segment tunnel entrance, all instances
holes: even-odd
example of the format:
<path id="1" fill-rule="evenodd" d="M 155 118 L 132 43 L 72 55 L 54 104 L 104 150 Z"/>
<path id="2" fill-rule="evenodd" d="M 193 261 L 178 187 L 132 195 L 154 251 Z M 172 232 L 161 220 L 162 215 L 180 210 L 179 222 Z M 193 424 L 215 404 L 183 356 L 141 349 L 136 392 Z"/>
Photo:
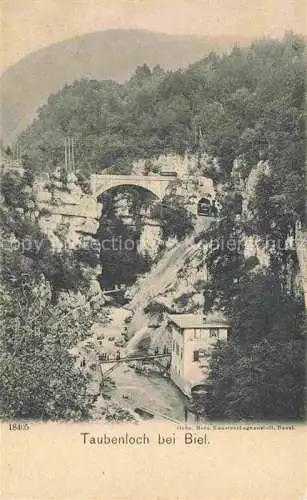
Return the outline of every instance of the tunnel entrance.
<path id="1" fill-rule="evenodd" d="M 218 211 L 215 199 L 211 200 L 211 197 L 207 196 L 209 197 L 204 197 L 199 200 L 197 206 L 197 215 L 200 216 L 215 217 L 218 215 Z"/>

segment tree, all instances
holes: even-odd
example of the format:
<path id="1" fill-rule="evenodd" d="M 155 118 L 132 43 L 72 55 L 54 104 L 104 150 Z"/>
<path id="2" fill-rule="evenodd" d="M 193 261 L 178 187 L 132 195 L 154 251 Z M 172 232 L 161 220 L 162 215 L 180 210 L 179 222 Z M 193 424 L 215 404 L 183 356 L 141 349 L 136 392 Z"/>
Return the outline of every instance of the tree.
<path id="1" fill-rule="evenodd" d="M 248 346 L 244 346 L 232 341 L 227 344 L 220 344 L 215 348 L 209 363 L 210 373 L 207 386 L 208 390 L 206 397 L 202 405 L 206 414 L 211 419 L 250 420 L 304 420 L 305 382 L 305 369 L 304 362 L 305 342 L 301 339 L 280 339 L 265 338 L 258 343 Z"/>
<path id="2" fill-rule="evenodd" d="M 81 372 L 75 369 L 73 357 L 69 354 L 69 349 L 74 346 L 77 340 L 85 337 L 89 325 L 82 318 L 82 313 L 74 317 L 70 315 L 63 316 L 57 306 L 52 306 L 48 287 L 43 280 L 33 279 L 28 275 L 24 274 L 18 287 L 14 286 L 9 289 L 5 286 L 1 288 L 1 308 L 0 312 L 1 332 L 1 347 L 0 351 L 1 363 L 0 381 L 1 387 L 1 418 L 18 418 L 46 420 L 77 420 L 88 418 L 92 402 L 87 394 L 87 379 Z"/>
<path id="3" fill-rule="evenodd" d="M 129 81 L 129 85 L 133 87 L 134 86 L 142 87 L 142 86 L 146 84 L 151 77 L 151 71 L 147 64 L 145 64 L 141 66 L 138 66 L 135 72 L 132 76 Z"/>
<path id="4" fill-rule="evenodd" d="M 30 173 L 28 173 L 23 177 L 15 173 L 7 172 L 2 176 L 1 183 L 1 193 L 4 199 L 4 203 L 8 206 L 12 208 L 21 208 L 25 211 L 28 211 L 31 204 L 34 205 L 34 197 L 31 191 L 31 184 L 33 183 L 33 179 Z"/>
<path id="5" fill-rule="evenodd" d="M 156 215 L 159 220 L 160 221 L 163 233 L 163 239 L 166 240 L 172 237 L 177 237 L 179 241 L 183 240 L 189 233 L 191 233 L 194 227 L 193 218 L 184 205 L 184 199 L 177 195 L 171 194 L 165 196 L 162 201 L 162 204 L 157 206 Z"/>
<path id="6" fill-rule="evenodd" d="M 195 139 L 195 124 L 201 127 L 205 151 L 219 163 L 219 180 L 229 180 L 235 159 L 239 157 L 244 165 L 245 177 L 259 160 L 267 160 L 277 168 L 283 164 L 300 163 L 304 152 L 303 115 L 305 79 L 304 54 L 304 39 L 293 34 L 288 34 L 283 41 L 260 40 L 245 48 L 235 47 L 233 51 L 220 57 L 213 53 L 184 70 L 163 72 L 159 67 L 152 70 L 145 64 L 137 68 L 135 73 L 127 83 L 122 85 L 109 81 L 81 80 L 67 86 L 49 98 L 47 104 L 38 110 L 38 118 L 18 139 L 28 167 L 39 171 L 53 170 L 55 165 L 64 164 L 63 137 L 70 136 L 75 138 L 75 151 L 79 169 L 85 173 L 113 167 L 115 161 L 119 161 L 117 166 L 131 171 L 132 160 L 148 158 L 168 152 L 180 154 L 197 151 L 198 145 Z"/>
<path id="7" fill-rule="evenodd" d="M 304 316 L 303 302 L 300 297 L 296 298 L 285 294 L 278 279 L 269 269 L 249 274 L 245 274 L 239 282 L 236 293 L 231 300 L 222 301 L 229 321 L 231 334 L 228 342 L 221 342 L 215 347 L 209 360 L 209 373 L 206 398 L 201 405 L 210 419 L 304 419 L 305 370 L 304 365 L 305 340 L 303 332 Z"/>

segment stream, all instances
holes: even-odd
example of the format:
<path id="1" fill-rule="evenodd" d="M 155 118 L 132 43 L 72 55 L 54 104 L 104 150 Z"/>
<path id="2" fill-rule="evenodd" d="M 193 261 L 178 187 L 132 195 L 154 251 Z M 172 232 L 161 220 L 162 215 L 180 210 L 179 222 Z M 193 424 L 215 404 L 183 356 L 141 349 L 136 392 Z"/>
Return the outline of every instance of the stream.
<path id="1" fill-rule="evenodd" d="M 152 364 L 148 363 L 146 373 L 139 373 L 129 362 L 122 362 L 115 367 L 109 376 L 114 386 L 108 393 L 109 404 L 113 404 L 126 410 L 134 413 L 136 408 L 145 408 L 151 411 L 155 415 L 155 419 L 161 415 L 182 422 L 184 421 L 185 413 L 185 397 L 177 388 L 168 377 L 155 371 Z M 93 328 L 94 335 L 98 337 L 103 335 L 104 338 L 99 342 L 99 352 L 108 353 L 112 359 L 115 352 L 120 351 L 122 357 L 133 354 L 137 348 L 140 341 L 151 332 L 146 325 L 140 328 L 125 346 L 117 348 L 115 345 L 122 337 L 122 332 L 125 328 L 125 319 L 130 313 L 124 308 L 116 308 L 114 307 L 110 309 L 111 322 L 106 326 L 96 323 Z M 104 404 L 103 398 L 99 397 L 97 401 L 94 416 L 98 418 L 100 409 Z M 109 365 L 106 365 L 105 370 L 109 370 Z"/>
<path id="2" fill-rule="evenodd" d="M 137 352 L 143 340 L 151 336 L 152 330 L 148 325 L 150 319 L 144 314 L 144 307 L 156 296 L 162 293 L 174 283 L 178 270 L 184 265 L 184 261 L 190 249 L 196 233 L 165 252 L 163 256 L 145 277 L 140 279 L 133 291 L 133 296 L 127 307 L 119 307 L 111 306 L 109 312 L 111 321 L 106 325 L 96 323 L 92 328 L 93 338 L 97 345 L 100 353 L 114 360 L 117 354 L 122 358 Z M 146 373 L 136 371 L 134 366 L 127 362 L 120 362 L 108 375 L 114 384 L 113 389 L 108 392 L 109 403 L 133 412 L 138 408 L 147 408 L 155 415 L 155 419 L 161 415 L 184 423 L 186 398 L 166 375 L 158 372 L 158 368 L 154 369 L 152 364 L 148 365 Z M 105 403 L 102 396 L 98 396 L 94 417 L 99 418 L 99 412 Z M 115 364 L 105 364 L 100 367 L 107 372 Z"/>

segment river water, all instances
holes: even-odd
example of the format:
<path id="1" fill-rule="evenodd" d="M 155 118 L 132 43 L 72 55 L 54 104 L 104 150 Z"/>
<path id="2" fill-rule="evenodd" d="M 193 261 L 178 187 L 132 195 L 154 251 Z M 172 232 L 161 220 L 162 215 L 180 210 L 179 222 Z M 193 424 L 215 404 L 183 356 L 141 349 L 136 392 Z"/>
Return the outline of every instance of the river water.
<path id="1" fill-rule="evenodd" d="M 161 415 L 183 422 L 184 420 L 185 398 L 169 379 L 165 378 L 161 375 L 147 375 L 136 373 L 134 369 L 126 365 L 122 364 L 113 372 L 112 377 L 116 385 L 117 397 L 117 401 L 121 403 L 124 407 L 128 407 L 134 410 L 137 408 L 144 408 L 149 410 L 154 414 L 156 420 Z"/>
<path id="2" fill-rule="evenodd" d="M 159 419 L 159 414 L 184 423 L 185 413 L 185 398 L 169 378 L 164 376 L 157 371 L 152 364 L 148 363 L 146 373 L 138 373 L 134 367 L 129 366 L 128 362 L 122 362 L 114 368 L 112 372 L 108 375 L 114 384 L 114 388 L 108 392 L 109 399 L 108 404 L 113 404 L 129 411 L 135 412 L 135 408 L 144 408 L 151 411 L 155 415 L 155 419 Z M 139 343 L 149 331 L 145 326 L 138 330 L 128 343 L 124 347 L 118 348 L 115 344 L 118 340 L 122 339 L 122 333 L 125 328 L 125 318 L 130 314 L 128 310 L 124 308 L 110 308 L 111 321 L 108 325 L 104 325 L 96 323 L 92 329 L 93 333 L 93 339 L 103 337 L 99 342 L 99 353 L 108 353 L 111 358 L 114 358 L 117 351 L 121 352 L 121 358 L 133 354 Z M 96 406 L 99 407 L 103 406 L 104 402 L 100 397 Z M 111 365 L 102 365 L 103 370 L 108 370 Z M 98 407 L 94 413 L 94 417 L 98 415 Z"/>
<path id="3" fill-rule="evenodd" d="M 123 307 L 110 307 L 111 322 L 107 325 L 94 324 L 93 333 L 97 339 L 102 338 L 98 341 L 100 352 L 114 358 L 118 350 L 122 358 L 135 352 L 143 339 L 150 336 L 152 331 L 148 326 L 149 319 L 144 312 L 145 305 L 175 281 L 178 269 L 183 265 L 185 257 L 189 251 L 196 233 L 167 251 L 157 264 L 144 279 L 139 282 L 129 305 L 130 310 Z M 149 370 L 148 374 L 139 373 L 125 362 L 119 364 L 109 375 L 115 385 L 114 389 L 109 394 L 109 403 L 113 403 L 120 407 L 133 411 L 137 408 L 147 408 L 156 416 L 163 415 L 181 422 L 185 421 L 185 414 L 186 398 L 172 382 L 169 378 Z M 119 346 L 119 342 L 123 340 L 123 333 L 125 329 L 130 340 L 123 346 Z M 128 316 L 132 317 L 127 327 L 126 321 Z M 100 397 L 99 404 L 104 404 Z M 109 368 L 104 365 L 105 369 Z"/>

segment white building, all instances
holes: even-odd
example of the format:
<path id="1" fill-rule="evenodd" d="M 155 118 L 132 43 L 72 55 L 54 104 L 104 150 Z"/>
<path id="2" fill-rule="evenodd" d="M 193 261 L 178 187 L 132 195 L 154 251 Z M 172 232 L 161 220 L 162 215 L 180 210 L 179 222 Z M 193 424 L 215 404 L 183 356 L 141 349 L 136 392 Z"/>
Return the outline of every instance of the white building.
<path id="1" fill-rule="evenodd" d="M 214 316 L 205 318 L 200 315 L 192 314 L 171 314 L 169 317 L 169 326 L 172 332 L 172 352 L 170 372 L 172 381 L 176 384 L 185 395 L 190 396 L 192 387 L 206 383 L 206 372 L 208 365 L 208 355 L 217 340 L 227 340 L 229 328 L 229 325 L 222 319 L 213 318 Z"/>

